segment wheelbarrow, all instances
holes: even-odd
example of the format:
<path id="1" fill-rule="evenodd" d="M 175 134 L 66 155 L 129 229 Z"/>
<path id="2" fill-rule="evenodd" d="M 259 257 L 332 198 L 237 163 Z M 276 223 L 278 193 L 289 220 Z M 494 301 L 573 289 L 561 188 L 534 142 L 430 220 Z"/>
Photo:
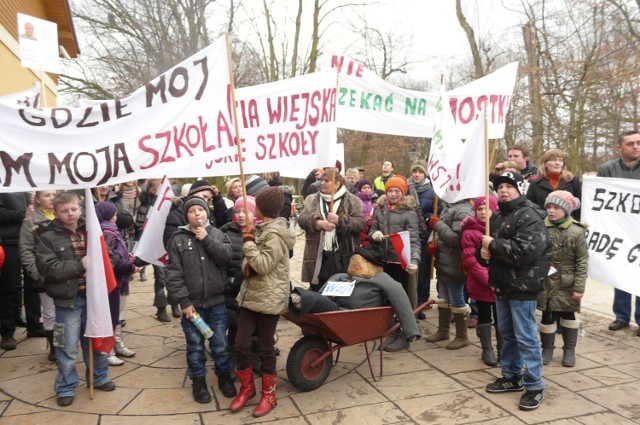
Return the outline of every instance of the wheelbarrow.
<path id="1" fill-rule="evenodd" d="M 302 328 L 304 336 L 295 343 L 289 353 L 286 366 L 287 375 L 290 382 L 298 389 L 302 391 L 311 391 L 320 387 L 327 379 L 334 364 L 338 362 L 341 349 L 348 346 L 363 343 L 367 360 L 372 378 L 375 382 L 383 378 L 383 349 L 379 354 L 380 369 L 378 379 L 374 373 L 371 361 L 371 354 L 368 348 L 368 342 L 379 339 L 381 349 L 383 339 L 400 328 L 400 322 L 390 327 L 389 326 L 394 315 L 393 307 L 389 306 L 379 307 L 308 314 L 300 316 L 290 313 L 284 313 L 284 317 Z M 414 311 L 414 316 L 426 309 L 430 309 L 435 300 L 430 300 L 417 307 Z M 333 353 L 336 353 L 335 363 L 333 359 Z"/>

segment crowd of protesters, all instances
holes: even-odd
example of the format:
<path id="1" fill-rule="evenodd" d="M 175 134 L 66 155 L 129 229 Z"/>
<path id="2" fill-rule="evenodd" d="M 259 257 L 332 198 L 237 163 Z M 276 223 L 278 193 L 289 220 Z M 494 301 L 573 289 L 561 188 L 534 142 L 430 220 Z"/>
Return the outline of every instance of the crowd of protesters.
<path id="1" fill-rule="evenodd" d="M 211 351 L 219 387 L 225 396 L 233 399 L 230 410 L 239 412 L 256 393 L 254 371 L 262 375 L 261 397 L 253 416 L 263 416 L 276 406 L 276 362 L 275 331 L 279 315 L 289 310 L 292 280 L 312 291 L 319 291 L 334 274 L 347 272 L 350 256 L 361 247 L 378 245 L 381 253 L 376 263 L 387 277 L 401 284 L 413 308 L 429 299 L 435 290 L 438 315 L 438 328 L 424 338 L 429 343 L 451 340 L 450 324 L 455 323 L 455 336 L 445 349 L 456 350 L 470 345 L 466 329 L 475 327 L 482 347 L 481 360 L 489 366 L 501 365 L 501 377 L 485 388 L 490 393 L 525 391 L 519 402 L 520 410 L 535 410 L 544 398 L 543 365 L 552 362 L 557 331 L 563 338 L 562 365 L 574 367 L 579 327 L 580 300 L 585 289 L 588 257 L 584 227 L 580 222 L 581 181 L 569 171 L 565 151 L 550 148 L 535 167 L 525 146 L 512 146 L 507 161 L 497 164 L 490 176 L 492 195 L 453 203 L 437 202 L 424 159 L 413 162 L 406 177 L 396 173 L 392 161 L 384 160 L 380 176 L 368 179 L 361 168 L 348 169 L 342 176 L 341 166 L 312 170 L 301 188 L 304 204 L 298 223 L 306 233 L 301 278 L 289 276 L 289 262 L 296 238 L 289 226 L 294 189 L 282 184 L 278 173 L 247 176 L 244 189 L 240 177 L 227 178 L 224 193 L 203 178 L 181 186 L 171 180 L 174 197 L 166 222 L 163 241 L 168 253 L 168 266 L 147 265 L 130 254 L 157 197 L 162 180 L 154 179 L 95 188 L 93 202 L 107 243 L 118 286 L 111 307 L 116 344 L 110 354 L 93 353 L 95 389 L 112 392 L 116 386 L 108 377 L 108 367 L 121 365 L 136 353 L 125 345 L 126 299 L 134 273 L 144 282 L 147 268 L 153 268 L 155 318 L 164 323 L 180 317 L 187 348 L 187 375 L 192 381 L 194 401 L 205 403 L 212 401 L 206 382 L 206 341 Z M 79 341 L 88 363 L 87 342 L 83 331 L 86 319 L 86 233 L 81 198 L 70 192 L 0 193 L 0 307 L 0 349 L 16 350 L 15 327 L 25 326 L 29 338 L 44 337 L 49 343 L 48 360 L 57 362 L 56 393 L 59 406 L 73 404 L 78 378 L 75 366 Z M 621 134 L 618 143 L 620 157 L 601 166 L 598 176 L 640 179 L 640 134 L 634 131 Z M 630 326 L 632 296 L 616 289 L 614 305 L 615 320 L 608 328 L 614 331 Z M 382 349 L 391 352 L 407 349 L 417 336 L 399 329 L 385 340 Z M 410 259 L 401 258 L 391 242 L 391 235 L 408 232 Z M 640 322 L 639 302 L 636 297 L 635 322 Z M 234 384 L 236 374 L 241 386 L 237 391 Z"/>

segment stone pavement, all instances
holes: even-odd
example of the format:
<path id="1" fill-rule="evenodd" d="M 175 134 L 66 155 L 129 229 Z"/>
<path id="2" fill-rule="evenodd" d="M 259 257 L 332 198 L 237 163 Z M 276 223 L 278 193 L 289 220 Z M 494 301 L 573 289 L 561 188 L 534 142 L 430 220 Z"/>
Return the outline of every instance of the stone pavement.
<path id="1" fill-rule="evenodd" d="M 110 375 L 118 387 L 113 393 L 96 392 L 92 401 L 84 382 L 77 390 L 74 405 L 65 408 L 57 407 L 53 386 L 56 366 L 46 360 L 46 342 L 43 338 L 29 339 L 21 328 L 16 334 L 19 344 L 16 351 L 0 352 L 0 425 L 49 423 L 82 425 L 87 424 L 235 424 L 254 423 L 301 424 L 535 424 L 640 424 L 640 338 L 635 335 L 636 327 L 614 333 L 606 329 L 612 318 L 610 311 L 613 289 L 595 282 L 589 282 L 582 315 L 583 331 L 579 341 L 577 365 L 572 369 L 560 365 L 561 349 L 557 349 L 552 364 L 544 367 L 545 400 L 537 411 L 522 412 L 516 407 L 521 393 L 487 394 L 483 387 L 501 374 L 499 368 L 485 366 L 480 359 L 480 346 L 474 331 L 470 331 L 471 346 L 455 351 L 419 340 L 407 351 L 384 354 L 384 378 L 378 382 L 372 381 L 362 345 L 344 348 L 326 383 L 315 391 L 304 393 L 293 387 L 287 380 L 286 361 L 290 348 L 301 336 L 301 329 L 282 318 L 278 331 L 281 354 L 279 358 L 278 407 L 264 418 L 252 418 L 251 412 L 259 397 L 254 398 L 243 412 L 232 414 L 228 409 L 231 400 L 221 397 L 214 374 L 209 372 L 208 381 L 214 396 L 213 403 L 201 405 L 193 401 L 186 370 L 184 337 L 178 319 L 165 324 L 154 319 L 152 279 L 144 283 L 134 280 L 128 307 L 125 342 L 138 353 L 123 366 L 110 368 Z M 303 238 L 299 237 L 295 257 L 292 263 L 292 277 L 299 278 Z M 425 334 L 435 329 L 437 311 L 427 311 L 427 320 L 419 322 Z M 79 364 L 79 374 L 84 377 L 84 364 Z"/>

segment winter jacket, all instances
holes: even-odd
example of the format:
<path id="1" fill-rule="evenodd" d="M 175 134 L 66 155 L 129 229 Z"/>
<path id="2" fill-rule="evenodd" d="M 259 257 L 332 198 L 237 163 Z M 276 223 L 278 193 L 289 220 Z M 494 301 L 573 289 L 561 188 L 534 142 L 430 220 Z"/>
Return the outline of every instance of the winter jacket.
<path id="1" fill-rule="evenodd" d="M 466 287 L 470 297 L 476 301 L 491 302 L 495 302 L 495 295 L 489 284 L 489 271 L 488 267 L 477 260 L 475 254 L 478 247 L 481 246 L 482 237 L 485 232 L 485 223 L 481 222 L 474 216 L 469 216 L 463 220 L 461 224 L 462 234 L 461 238 L 462 258 L 467 271 L 466 283 Z"/>
<path id="2" fill-rule="evenodd" d="M 243 267 L 251 271 L 250 275 L 244 278 L 237 300 L 240 307 L 259 313 L 276 315 L 285 313 L 288 309 L 288 304 L 290 289 L 289 251 L 293 249 L 295 242 L 295 235 L 288 227 L 287 221 L 280 217 L 273 220 L 257 224 L 255 228 L 255 241 L 246 241 L 243 246 Z"/>
<path id="3" fill-rule="evenodd" d="M 381 175 L 376 177 L 373 182 L 374 188 L 373 186 L 374 191 L 380 195 L 381 196 L 385 194 L 386 192 L 386 187 L 385 189 L 386 182 L 392 177 L 396 175 L 393 173 L 391 173 L 387 176 Z"/>
<path id="4" fill-rule="evenodd" d="M 544 177 L 539 177 L 529 183 L 529 187 L 526 193 L 526 197 L 532 202 L 541 207 L 539 208 L 545 209 L 545 202 L 548 195 L 555 190 L 562 190 L 570 192 L 576 198 L 581 199 L 582 191 L 582 184 L 578 178 L 574 177 L 570 182 L 563 179 L 560 180 L 556 189 L 553 188 L 548 178 Z M 571 215 L 578 221 L 580 217 L 580 209 L 575 209 Z"/>
<path id="5" fill-rule="evenodd" d="M 146 191 L 142 191 L 139 196 L 140 204 L 135 219 L 135 223 L 136 235 L 140 236 L 149 212 L 152 208 L 157 198 L 157 195 L 153 195 Z"/>
<path id="6" fill-rule="evenodd" d="M 182 310 L 190 306 L 205 308 L 224 302 L 224 287 L 226 280 L 224 269 L 232 259 L 232 248 L 228 237 L 218 229 L 207 223 L 206 228 L 208 234 L 203 240 L 198 241 L 188 225 L 180 226 L 168 244 L 168 254 L 169 260 L 166 268 L 165 279 L 169 302 L 173 304 L 178 303 Z"/>
<path id="7" fill-rule="evenodd" d="M 29 195 L 25 192 L 20 192 L 16 193 L 0 193 L 0 238 L 5 246 L 10 245 L 18 245 L 22 223 L 25 218 L 26 210 L 30 203 Z"/>
<path id="8" fill-rule="evenodd" d="M 322 264 L 323 246 L 325 232 L 316 228 L 316 222 L 321 219 L 321 193 L 316 193 L 307 197 L 304 202 L 304 208 L 298 219 L 298 224 L 305 232 L 305 247 L 303 258 L 301 281 L 315 284 L 323 283 L 318 281 L 318 275 Z M 338 208 L 337 213 L 339 220 L 336 230 L 339 245 L 338 252 L 342 253 L 346 252 L 345 242 L 347 237 L 351 238 L 352 250 L 359 246 L 358 236 L 365 226 L 365 221 L 362 211 L 362 203 L 358 197 L 347 192 Z"/>
<path id="9" fill-rule="evenodd" d="M 56 306 L 70 308 L 74 306 L 78 293 L 79 279 L 85 275 L 85 271 L 81 258 L 76 258 L 69 235 L 70 231 L 57 220 L 53 220 L 49 225 L 39 228 L 36 237 L 36 261 L 37 267 L 45 282 L 45 292 L 53 299 Z M 76 234 L 82 235 L 86 242 L 86 230 L 84 221 L 81 217 L 76 230 Z"/>
<path id="10" fill-rule="evenodd" d="M 32 214 L 24 219 L 20 233 L 20 241 L 19 245 L 20 259 L 24 271 L 25 279 L 30 279 L 33 289 L 44 290 L 44 279 L 38 270 L 36 263 L 36 238 L 34 234 L 39 228 L 48 226 L 51 222 L 48 218 L 44 216 L 40 209 L 36 208 Z"/>
<path id="11" fill-rule="evenodd" d="M 625 164 L 621 157 L 607 162 L 598 168 L 597 176 L 602 177 L 624 178 L 633 179 L 640 179 L 640 162 L 634 167 L 636 168 L 631 169 Z"/>
<path id="12" fill-rule="evenodd" d="M 412 195 L 405 196 L 401 199 L 397 208 L 390 210 L 386 199 L 386 195 L 382 195 L 377 202 L 378 207 L 375 211 L 374 218 L 369 230 L 369 238 L 372 244 L 380 244 L 384 251 L 384 258 L 386 262 L 390 262 L 399 263 L 399 259 L 395 251 L 389 238 L 384 238 L 382 242 L 373 241 L 371 237 L 376 231 L 380 231 L 385 235 L 405 231 L 409 231 L 411 250 L 411 264 L 420 265 L 421 252 L 420 245 L 418 215 L 415 208 L 416 202 Z"/>
<path id="13" fill-rule="evenodd" d="M 547 217 L 544 224 L 548 229 L 553 245 L 552 266 L 558 271 L 549 276 L 549 283 L 546 289 L 538 294 L 538 309 L 554 312 L 580 312 L 580 300 L 572 300 L 572 292 L 584 293 L 586 283 L 588 264 L 588 248 L 586 238 L 586 230 L 582 225 L 571 218 L 564 223 L 558 226 L 553 225 Z"/>
<path id="14" fill-rule="evenodd" d="M 461 224 L 464 219 L 474 215 L 473 210 L 469 202 L 464 199 L 453 204 L 449 204 L 443 211 L 433 230 L 437 235 L 437 240 L 438 248 L 435 262 L 438 279 L 444 282 L 457 283 L 464 283 L 466 278 L 461 268 L 461 241 L 462 231 Z"/>
<path id="15" fill-rule="evenodd" d="M 103 228 L 104 239 L 110 256 L 111 262 L 116 280 L 117 288 L 124 289 L 124 294 L 128 296 L 128 285 L 135 268 L 134 264 L 129 259 L 129 252 L 121 235 L 115 231 Z"/>
<path id="16" fill-rule="evenodd" d="M 426 224 L 430 219 L 434 211 L 434 199 L 435 193 L 429 180 L 425 180 L 422 184 L 417 185 L 412 181 L 409 182 L 409 194 L 413 196 L 416 199 L 420 213 L 421 220 L 421 226 L 424 230 L 421 231 L 422 235 L 421 242 L 424 246 L 430 237 L 431 231 Z M 443 203 L 439 203 L 438 208 L 439 214 L 443 208 Z"/>
<path id="17" fill-rule="evenodd" d="M 547 229 L 544 223 L 545 212 L 523 196 L 511 201 L 498 203 L 499 211 L 492 216 L 490 222 L 490 233 L 494 239 L 489 246 L 491 257 L 489 264 L 489 282 L 495 289 L 495 293 L 497 297 L 522 300 L 535 300 L 538 293 L 545 289 L 552 253 L 552 243 Z M 476 252 L 476 258 L 480 259 L 480 247 Z"/>

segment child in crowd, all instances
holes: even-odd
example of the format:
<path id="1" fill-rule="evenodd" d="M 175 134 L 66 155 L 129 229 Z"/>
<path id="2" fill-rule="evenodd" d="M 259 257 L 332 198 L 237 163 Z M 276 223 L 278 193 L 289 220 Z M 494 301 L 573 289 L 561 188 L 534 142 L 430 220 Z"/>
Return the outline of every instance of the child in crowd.
<path id="1" fill-rule="evenodd" d="M 588 265 L 588 249 L 586 240 L 585 229 L 581 224 L 571 217 L 571 213 L 580 207 L 580 201 L 568 191 L 558 190 L 550 193 L 547 197 L 545 203 L 547 214 L 544 225 L 548 228 L 553 246 L 552 269 L 546 289 L 538 294 L 537 306 L 542 312 L 540 331 L 543 365 L 551 362 L 553 355 L 555 338 L 557 327 L 556 323 L 559 316 L 564 341 L 562 364 L 566 367 L 574 367 L 576 362 L 575 351 L 579 330 L 579 321 L 576 317 L 575 313 L 580 311 L 580 301 L 585 290 Z"/>
<path id="2" fill-rule="evenodd" d="M 372 241 L 380 244 L 383 248 L 385 263 L 384 271 L 395 280 L 401 283 L 407 292 L 409 276 L 417 273 L 421 255 L 419 229 L 419 218 L 416 209 L 416 199 L 408 194 L 408 184 L 405 177 L 397 175 L 387 179 L 385 186 L 385 196 L 380 197 L 378 203 L 380 207 L 375 210 L 374 219 L 369 231 L 369 236 Z M 408 230 L 410 239 L 411 251 L 410 263 L 404 270 L 388 235 Z M 410 342 L 406 337 L 405 332 L 401 330 L 390 335 L 384 342 L 384 350 L 392 352 L 409 348 Z M 409 298 L 413 300 L 417 299 L 417 294 L 408 293 Z"/>
<path id="3" fill-rule="evenodd" d="M 108 378 L 108 365 L 106 355 L 95 351 L 89 353 L 89 340 L 84 335 L 86 324 L 87 305 L 86 294 L 86 234 L 85 221 L 81 217 L 82 210 L 78 196 L 72 192 L 62 192 L 53 201 L 55 219 L 46 227 L 39 229 L 39 235 L 36 239 L 36 258 L 38 270 L 44 279 L 46 293 L 54 300 L 56 315 L 54 327 L 54 340 L 58 370 L 54 384 L 58 406 L 68 406 L 73 403 L 75 390 L 79 382 L 76 364 L 76 359 L 78 352 L 78 341 L 81 345 L 87 374 L 89 370 L 89 354 L 93 355 L 94 375 L 94 388 L 103 391 L 113 391 L 117 386 Z"/>
<path id="4" fill-rule="evenodd" d="M 232 248 L 228 237 L 218 229 L 209 224 L 209 206 L 204 199 L 194 196 L 187 199 L 184 204 L 184 212 L 188 225 L 179 227 L 168 244 L 169 263 L 166 268 L 166 284 L 169 302 L 179 304 L 183 316 L 181 322 L 186 340 L 187 374 L 192 381 L 192 392 L 195 401 L 199 403 L 211 403 L 211 397 L 206 384 L 206 369 L 205 338 L 192 321 L 193 314 L 197 312 L 214 333 L 208 340 L 220 389 L 225 397 L 235 397 L 237 393 L 230 376 L 231 367 L 230 354 L 227 338 L 228 319 L 224 296 L 225 278 L 224 269 L 232 259 Z"/>
<path id="5" fill-rule="evenodd" d="M 109 252 L 110 258 L 117 284 L 117 290 L 108 296 L 116 297 L 118 302 L 112 304 L 119 304 L 119 310 L 111 313 L 118 318 L 114 331 L 116 344 L 113 351 L 108 355 L 108 361 L 110 366 L 119 366 L 125 363 L 117 357 L 129 358 L 134 357 L 136 353 L 125 345 L 122 332 L 122 322 L 125 321 L 126 309 L 126 300 L 129 293 L 129 283 L 133 274 L 138 270 L 133 263 L 135 257 L 130 254 L 127 248 L 126 244 L 115 223 L 117 210 L 114 204 L 110 202 L 100 202 L 95 205 L 96 214 L 103 232 L 106 245 Z"/>
<path id="6" fill-rule="evenodd" d="M 39 291 L 40 304 L 42 308 L 43 327 L 49 346 L 48 361 L 56 361 L 55 348 L 53 345 L 53 328 L 55 321 L 55 306 L 52 298 L 47 295 L 44 291 L 44 281 L 37 267 L 35 250 L 36 240 L 34 231 L 41 227 L 46 227 L 55 218 L 53 208 L 53 201 L 57 194 L 57 190 L 46 190 L 42 191 L 37 191 L 34 196 L 34 210 L 32 214 L 27 216 L 22 223 L 19 245 L 20 257 L 21 264 L 23 268 L 24 285 Z"/>
<path id="7" fill-rule="evenodd" d="M 498 362 L 491 343 L 491 330 L 492 320 L 495 325 L 498 355 L 502 346 L 497 323 L 497 316 L 495 304 L 495 295 L 489 284 L 488 273 L 488 268 L 476 260 L 476 251 L 482 240 L 482 236 L 485 232 L 488 215 L 486 204 L 486 197 L 480 197 L 475 200 L 473 207 L 475 214 L 464 219 L 461 224 L 462 234 L 461 240 L 462 258 L 467 270 L 466 287 L 470 297 L 476 301 L 478 309 L 478 321 L 476 333 L 480 340 L 482 348 L 482 359 L 488 366 L 496 366 Z M 489 202 L 489 208 L 492 214 L 497 210 L 497 199 L 490 195 Z"/>
<path id="8" fill-rule="evenodd" d="M 252 415 L 256 417 L 263 416 L 270 412 L 277 404 L 275 392 L 277 378 L 274 336 L 279 315 L 287 312 L 290 289 L 289 251 L 293 249 L 296 236 L 289 230 L 287 220 L 278 216 L 284 204 L 284 193 L 279 187 L 269 187 L 260 191 L 255 198 L 256 205 L 255 212 L 256 218 L 264 222 L 255 225 L 249 224 L 243 233 L 243 267 L 245 278 L 237 298 L 240 308 L 235 350 L 237 365 L 237 374 L 241 384 L 240 392 L 230 405 L 231 412 L 236 412 L 244 408 L 249 400 L 256 395 L 251 356 L 252 338 L 256 330 L 258 335 L 258 354 L 260 358 L 262 371 L 262 392 L 260 400 Z"/>
<path id="9" fill-rule="evenodd" d="M 473 211 L 468 200 L 460 200 L 460 201 L 446 205 L 440 217 L 432 216 L 429 221 L 429 226 L 437 235 L 437 244 L 430 242 L 428 248 L 430 256 L 436 255 L 436 266 L 438 281 L 438 292 L 443 301 L 438 303 L 439 322 L 437 331 L 424 339 L 428 342 L 449 340 L 450 314 L 453 313 L 456 330 L 455 339 L 445 347 L 451 350 L 459 349 L 469 345 L 467 330 L 469 314 L 471 310 L 465 299 L 464 291 L 466 282 L 466 277 L 461 266 L 461 237 L 462 231 L 461 224 L 464 219 L 473 215 Z"/>
<path id="10" fill-rule="evenodd" d="M 370 244 L 368 237 L 368 232 L 374 217 L 374 203 L 377 199 L 373 190 L 373 185 L 369 179 L 362 179 L 357 182 L 358 196 L 362 202 L 363 210 L 363 215 L 365 219 L 365 226 L 359 238 L 362 247 L 368 247 Z"/>

